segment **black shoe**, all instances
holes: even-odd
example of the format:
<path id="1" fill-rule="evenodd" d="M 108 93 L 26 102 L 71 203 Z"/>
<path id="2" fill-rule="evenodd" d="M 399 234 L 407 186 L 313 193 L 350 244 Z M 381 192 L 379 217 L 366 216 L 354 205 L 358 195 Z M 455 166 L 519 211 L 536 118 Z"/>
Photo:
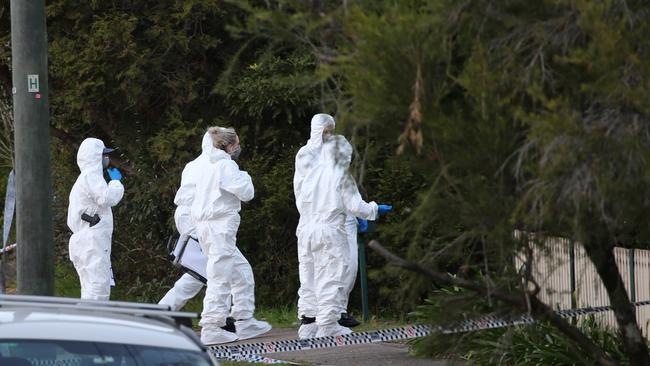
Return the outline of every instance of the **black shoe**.
<path id="1" fill-rule="evenodd" d="M 236 333 L 235 319 L 231 317 L 227 317 L 226 321 L 226 325 L 220 328 L 229 332 Z"/>
<path id="2" fill-rule="evenodd" d="M 361 324 L 359 321 L 350 315 L 346 313 L 342 313 L 341 315 L 341 319 L 338 320 L 338 324 L 345 327 L 352 328 L 357 326 Z"/>

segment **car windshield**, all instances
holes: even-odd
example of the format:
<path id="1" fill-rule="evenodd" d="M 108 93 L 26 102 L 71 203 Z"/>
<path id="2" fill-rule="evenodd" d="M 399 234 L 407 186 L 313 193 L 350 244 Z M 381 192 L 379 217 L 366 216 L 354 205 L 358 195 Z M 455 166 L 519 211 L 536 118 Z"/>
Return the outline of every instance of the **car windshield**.
<path id="1" fill-rule="evenodd" d="M 185 350 L 125 344 L 71 341 L 41 340 L 0 340 L 0 365 L 5 366 L 138 366 L 212 366 L 208 356 L 202 352 Z"/>

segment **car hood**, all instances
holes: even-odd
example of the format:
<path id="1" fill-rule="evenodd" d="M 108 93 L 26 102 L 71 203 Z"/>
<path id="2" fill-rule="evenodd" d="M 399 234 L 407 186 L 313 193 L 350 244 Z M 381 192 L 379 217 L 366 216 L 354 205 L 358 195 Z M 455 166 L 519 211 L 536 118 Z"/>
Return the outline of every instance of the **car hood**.
<path id="1" fill-rule="evenodd" d="M 168 324 L 161 321 L 138 316 L 116 314 L 98 311 L 84 311 L 78 310 L 42 308 L 35 307 L 21 308 L 8 306 L 0 308 L 0 339 L 33 339 L 62 340 L 113 343 L 137 345 L 199 351 L 200 347 L 172 323 Z"/>

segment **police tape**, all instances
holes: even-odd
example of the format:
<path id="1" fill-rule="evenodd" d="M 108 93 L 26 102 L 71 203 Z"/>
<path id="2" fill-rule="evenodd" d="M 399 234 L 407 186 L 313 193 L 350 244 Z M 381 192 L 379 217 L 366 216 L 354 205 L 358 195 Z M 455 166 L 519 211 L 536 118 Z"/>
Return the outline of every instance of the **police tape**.
<path id="1" fill-rule="evenodd" d="M 0 248 L 0 254 L 7 252 L 8 252 L 14 249 L 17 245 L 16 243 L 9 245 L 4 248 Z"/>
<path id="2" fill-rule="evenodd" d="M 354 345 L 413 339 L 423 337 L 435 332 L 443 334 L 452 334 L 530 324 L 536 322 L 530 315 L 524 315 L 516 318 L 507 320 L 493 316 L 487 316 L 477 319 L 461 321 L 457 326 L 445 328 L 439 326 L 433 327 L 425 325 L 414 325 L 396 328 L 353 333 L 344 335 L 305 339 L 295 339 L 235 345 L 214 345 L 208 347 L 217 359 L 229 359 L 235 357 L 253 356 L 274 353 L 300 351 L 348 346 Z M 611 310 L 610 306 L 600 306 L 575 309 L 560 310 L 555 313 L 562 318 L 570 318 L 604 312 Z M 635 307 L 650 305 L 650 300 L 633 303 Z"/>
<path id="3" fill-rule="evenodd" d="M 48 359 L 44 360 L 32 358 L 28 358 L 28 361 L 31 366 L 81 366 L 82 362 L 82 358 L 59 359 Z"/>
<path id="4" fill-rule="evenodd" d="M 297 363 L 282 360 L 278 360 L 266 357 L 255 355 L 249 355 L 245 356 L 239 355 L 235 355 L 225 358 L 219 358 L 222 360 L 234 362 L 247 362 L 251 363 L 274 364 L 290 364 L 294 365 Z"/>

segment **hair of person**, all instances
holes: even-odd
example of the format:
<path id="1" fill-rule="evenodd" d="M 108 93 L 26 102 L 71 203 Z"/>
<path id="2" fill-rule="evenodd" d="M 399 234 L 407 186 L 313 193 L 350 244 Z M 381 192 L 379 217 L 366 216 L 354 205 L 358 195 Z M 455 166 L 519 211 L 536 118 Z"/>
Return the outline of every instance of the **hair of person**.
<path id="1" fill-rule="evenodd" d="M 237 141 L 237 135 L 234 128 L 227 128 L 215 126 L 216 127 L 210 127 L 207 131 L 210 135 L 212 139 L 214 147 L 225 151 L 227 146 L 231 145 Z"/>

